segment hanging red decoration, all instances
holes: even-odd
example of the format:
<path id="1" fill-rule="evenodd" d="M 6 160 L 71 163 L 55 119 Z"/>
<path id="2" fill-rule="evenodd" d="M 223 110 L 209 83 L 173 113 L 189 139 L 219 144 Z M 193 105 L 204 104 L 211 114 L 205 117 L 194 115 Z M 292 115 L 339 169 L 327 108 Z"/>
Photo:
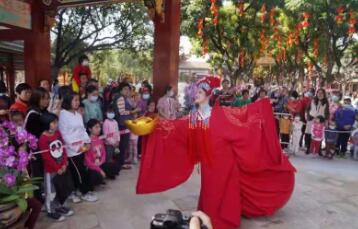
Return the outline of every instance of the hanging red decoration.
<path id="1" fill-rule="evenodd" d="M 275 26 L 276 22 L 275 17 L 275 8 L 272 8 L 270 11 L 270 25 L 271 27 Z"/>
<path id="2" fill-rule="evenodd" d="M 315 38 L 313 42 L 313 53 L 316 58 L 318 57 L 319 53 L 319 47 L 318 38 Z"/>
<path id="3" fill-rule="evenodd" d="M 198 23 L 198 31 L 197 35 L 201 38 L 203 37 L 204 20 L 203 18 L 199 18 Z"/>
<path id="4" fill-rule="evenodd" d="M 216 26 L 218 24 L 218 20 L 219 12 L 218 7 L 216 5 L 216 0 L 211 0 L 211 5 L 210 9 L 211 13 L 213 16 L 213 24 Z"/>
<path id="5" fill-rule="evenodd" d="M 302 22 L 301 21 L 301 25 L 300 29 L 302 29 L 306 30 L 309 26 L 310 25 L 309 22 L 310 14 L 308 12 L 304 12 L 303 14 L 303 18 L 304 18 Z"/>
<path id="6" fill-rule="evenodd" d="M 354 10 L 350 10 L 349 15 L 349 23 L 348 34 L 351 38 L 356 31 L 355 24 L 356 26 L 357 20 L 355 17 L 355 15 L 353 11 Z"/>
<path id="7" fill-rule="evenodd" d="M 260 11 L 260 15 L 261 13 L 260 18 L 261 23 L 264 23 L 266 19 L 266 13 L 267 15 L 266 7 L 265 3 L 264 3 L 261 8 Z"/>
<path id="8" fill-rule="evenodd" d="M 290 48 L 294 45 L 295 41 L 295 33 L 293 32 L 289 32 L 287 38 L 286 45 L 289 49 Z"/>
<path id="9" fill-rule="evenodd" d="M 343 23 L 344 16 L 345 6 L 341 6 L 337 8 L 336 11 L 337 14 L 335 18 L 337 24 L 339 25 Z"/>
<path id="10" fill-rule="evenodd" d="M 243 50 L 241 50 L 239 56 L 239 63 L 241 68 L 244 68 L 245 64 L 245 51 Z"/>
<path id="11" fill-rule="evenodd" d="M 266 50 L 267 46 L 267 41 L 265 33 L 265 29 L 262 29 L 260 33 L 260 44 L 261 42 L 260 52 L 261 56 Z"/>
<path id="12" fill-rule="evenodd" d="M 244 16 L 244 0 L 240 0 L 238 6 L 239 15 L 240 17 Z"/>

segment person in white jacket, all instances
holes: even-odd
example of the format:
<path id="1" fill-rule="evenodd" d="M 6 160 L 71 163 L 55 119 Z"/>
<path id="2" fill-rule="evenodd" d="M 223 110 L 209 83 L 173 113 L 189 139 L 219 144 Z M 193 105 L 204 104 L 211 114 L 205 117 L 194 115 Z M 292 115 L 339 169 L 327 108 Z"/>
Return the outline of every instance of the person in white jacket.
<path id="1" fill-rule="evenodd" d="M 76 194 L 76 192 L 71 195 L 72 201 L 76 203 L 80 202 L 82 198 L 82 200 L 90 202 L 94 202 L 98 200 L 98 198 L 93 192 L 93 188 L 90 184 L 87 170 L 84 164 L 84 154 L 82 153 L 87 152 L 90 141 L 89 137 L 84 126 L 82 115 L 78 111 L 80 104 L 80 96 L 76 93 L 71 93 L 64 96 L 62 104 L 62 109 L 59 116 L 59 129 L 65 143 L 67 152 L 69 159 L 69 167 L 71 172 L 75 187 L 81 194 Z"/>

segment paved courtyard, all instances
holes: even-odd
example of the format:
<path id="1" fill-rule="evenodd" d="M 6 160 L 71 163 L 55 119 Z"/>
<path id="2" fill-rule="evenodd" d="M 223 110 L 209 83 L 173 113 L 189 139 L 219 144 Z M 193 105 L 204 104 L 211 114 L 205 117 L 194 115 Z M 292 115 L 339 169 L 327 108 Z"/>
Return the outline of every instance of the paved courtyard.
<path id="1" fill-rule="evenodd" d="M 289 203 L 272 217 L 268 217 L 253 219 L 243 219 L 241 229 L 302 229 L 306 228 L 313 229 L 358 229 L 358 162 L 346 159 L 336 159 L 332 161 L 314 158 L 308 156 L 300 155 L 291 159 L 297 170 L 295 191 Z M 108 182 L 107 186 L 98 191 L 100 199 L 97 203 L 82 203 L 74 205 L 75 215 L 60 223 L 53 222 L 43 215 L 38 226 L 39 229 L 142 229 L 149 228 L 149 223 L 153 214 L 163 212 L 169 208 L 176 208 L 185 211 L 195 210 L 196 201 L 200 185 L 199 175 L 195 172 L 187 183 L 173 190 L 163 193 L 152 195 L 135 196 L 135 186 L 138 169 L 122 172 L 120 178 L 113 182 Z"/>

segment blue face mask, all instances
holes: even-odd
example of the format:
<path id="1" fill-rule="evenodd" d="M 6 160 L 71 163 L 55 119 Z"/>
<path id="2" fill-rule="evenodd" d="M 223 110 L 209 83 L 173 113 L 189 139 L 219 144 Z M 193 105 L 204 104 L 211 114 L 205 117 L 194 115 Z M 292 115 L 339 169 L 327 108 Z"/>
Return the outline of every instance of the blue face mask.
<path id="1" fill-rule="evenodd" d="M 98 96 L 90 96 L 89 99 L 90 101 L 94 102 L 98 100 Z"/>
<path id="2" fill-rule="evenodd" d="M 109 112 L 108 114 L 107 112 L 107 118 L 110 119 L 114 119 L 115 115 L 113 112 Z"/>

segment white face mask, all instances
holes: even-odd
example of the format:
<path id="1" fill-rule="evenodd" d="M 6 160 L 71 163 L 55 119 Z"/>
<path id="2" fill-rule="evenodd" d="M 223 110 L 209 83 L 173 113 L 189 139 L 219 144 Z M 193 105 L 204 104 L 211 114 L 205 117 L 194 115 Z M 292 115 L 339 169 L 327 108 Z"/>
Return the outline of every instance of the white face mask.
<path id="1" fill-rule="evenodd" d="M 298 121 L 299 123 L 300 119 L 299 117 L 295 117 L 295 119 L 294 119 L 297 123 Z"/>
<path id="2" fill-rule="evenodd" d="M 173 91 L 169 91 L 168 94 L 168 96 L 173 97 L 174 96 L 174 92 Z"/>
<path id="3" fill-rule="evenodd" d="M 338 96 L 334 96 L 336 95 L 332 96 L 332 98 L 331 98 L 333 102 L 338 102 L 339 99 Z"/>
<path id="4" fill-rule="evenodd" d="M 82 63 L 83 66 L 88 66 L 89 65 L 89 61 L 88 60 L 84 60 Z"/>
<path id="5" fill-rule="evenodd" d="M 332 129 L 336 129 L 336 126 L 334 125 L 329 125 L 329 128 Z"/>
<path id="6" fill-rule="evenodd" d="M 306 92 L 305 95 L 307 97 L 312 97 L 313 96 L 311 92 Z"/>
<path id="7" fill-rule="evenodd" d="M 114 119 L 115 115 L 116 114 L 112 112 L 108 112 L 110 113 L 107 113 L 107 118 L 110 119 Z"/>
<path id="8" fill-rule="evenodd" d="M 89 99 L 90 101 L 94 102 L 98 100 L 98 96 L 90 96 Z"/>
<path id="9" fill-rule="evenodd" d="M 150 98 L 150 94 L 143 94 L 142 98 L 143 96 L 143 99 L 148 100 Z"/>

